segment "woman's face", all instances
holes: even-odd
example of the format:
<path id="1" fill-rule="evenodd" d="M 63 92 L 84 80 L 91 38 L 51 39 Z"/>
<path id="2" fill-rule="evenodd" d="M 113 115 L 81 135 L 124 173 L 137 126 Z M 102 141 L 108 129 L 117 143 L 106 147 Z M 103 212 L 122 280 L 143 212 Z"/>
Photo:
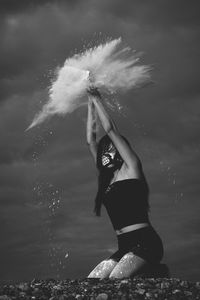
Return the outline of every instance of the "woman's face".
<path id="1" fill-rule="evenodd" d="M 109 137 L 106 134 L 99 142 L 98 148 L 97 163 L 97 168 L 102 171 L 106 171 L 113 172 L 118 169 L 120 169 L 123 163 L 123 160 L 116 148 Z"/>
<path id="2" fill-rule="evenodd" d="M 104 153 L 103 152 L 102 159 L 102 164 L 105 168 L 106 167 L 110 168 L 114 166 L 114 160 L 116 153 L 116 149 L 111 142 L 110 144 Z"/>

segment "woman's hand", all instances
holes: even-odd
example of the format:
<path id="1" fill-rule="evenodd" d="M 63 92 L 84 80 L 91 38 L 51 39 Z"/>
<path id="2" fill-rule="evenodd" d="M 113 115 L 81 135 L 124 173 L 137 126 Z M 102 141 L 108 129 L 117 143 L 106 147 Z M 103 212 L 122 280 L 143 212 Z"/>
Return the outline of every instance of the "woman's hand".
<path id="1" fill-rule="evenodd" d="M 96 87 L 92 85 L 87 89 L 88 94 L 94 97 L 102 98 L 101 97 L 101 95 L 97 87 Z"/>

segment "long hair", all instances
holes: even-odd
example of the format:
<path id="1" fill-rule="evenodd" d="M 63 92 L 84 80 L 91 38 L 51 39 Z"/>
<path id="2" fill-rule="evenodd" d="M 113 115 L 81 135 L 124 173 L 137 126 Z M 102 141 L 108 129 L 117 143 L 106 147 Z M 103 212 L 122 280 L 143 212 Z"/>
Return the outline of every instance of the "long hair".
<path id="1" fill-rule="evenodd" d="M 105 152 L 109 145 L 112 144 L 115 148 L 112 141 L 108 135 L 104 135 L 100 140 L 98 144 L 97 151 L 97 160 L 96 165 L 99 172 L 98 181 L 98 189 L 97 194 L 95 199 L 95 203 L 94 212 L 95 212 L 97 217 L 101 215 L 101 207 L 104 194 L 106 190 L 114 175 L 114 171 L 117 169 L 120 169 L 123 163 L 123 158 L 122 160 L 121 156 L 118 151 L 116 151 L 115 160 L 115 168 L 113 169 L 105 168 L 102 164 L 102 156 Z M 128 142 L 124 137 L 123 138 Z"/>
<path id="2" fill-rule="evenodd" d="M 108 135 L 104 135 L 100 140 L 98 144 L 97 151 L 97 160 L 96 165 L 99 172 L 98 179 L 98 190 L 95 199 L 94 214 L 95 212 L 96 216 L 101 216 L 101 208 L 104 196 L 107 189 L 114 175 L 114 171 L 117 169 L 113 169 L 105 168 L 102 165 L 102 155 L 104 152 L 106 147 L 108 147 L 108 144 L 112 143 L 113 144 L 111 140 Z M 148 212 L 150 208 L 148 199 L 149 193 L 149 188 L 145 177 L 143 172 L 142 170 L 142 174 L 144 185 L 144 192 L 146 195 L 146 208 Z M 115 159 L 116 163 L 116 168 L 120 169 L 123 163 L 123 160 L 120 155 L 118 151 L 117 150 Z M 127 139 L 123 136 L 122 137 L 126 142 L 130 147 L 130 144 Z"/>
<path id="3" fill-rule="evenodd" d="M 113 172 L 109 171 L 107 172 L 102 172 L 104 171 L 100 172 L 99 171 L 98 182 L 98 190 L 95 199 L 95 204 L 94 211 L 96 215 L 97 216 L 101 216 L 101 208 L 104 195 L 105 192 L 110 182 L 113 177 Z"/>

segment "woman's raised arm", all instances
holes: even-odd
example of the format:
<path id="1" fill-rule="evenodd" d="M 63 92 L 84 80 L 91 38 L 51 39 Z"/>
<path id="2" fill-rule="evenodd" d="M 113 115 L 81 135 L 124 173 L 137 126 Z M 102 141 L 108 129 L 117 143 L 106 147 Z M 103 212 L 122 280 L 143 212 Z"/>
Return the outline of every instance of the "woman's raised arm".
<path id="1" fill-rule="evenodd" d="M 90 95 L 89 94 L 88 106 L 87 125 L 87 130 L 86 135 L 87 139 L 87 143 L 89 147 L 91 153 L 96 163 L 97 149 L 96 135 L 97 127 L 97 116 L 95 107 Z"/>
<path id="2" fill-rule="evenodd" d="M 98 115 L 102 125 L 105 131 L 111 139 L 116 148 L 120 154 L 125 163 L 128 168 L 133 170 L 133 172 L 136 176 L 140 176 L 141 171 L 142 167 L 139 158 L 135 152 L 127 142 L 123 139 L 112 119 L 107 112 L 104 104 L 100 94 L 97 89 L 93 88 L 91 88 L 88 92 L 91 96 L 90 98 L 94 104 Z"/>

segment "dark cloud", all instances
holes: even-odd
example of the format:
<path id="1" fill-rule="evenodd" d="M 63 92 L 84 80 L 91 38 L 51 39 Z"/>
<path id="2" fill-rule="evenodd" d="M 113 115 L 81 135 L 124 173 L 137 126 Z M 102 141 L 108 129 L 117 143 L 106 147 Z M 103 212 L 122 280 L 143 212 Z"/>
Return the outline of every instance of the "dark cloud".
<path id="1" fill-rule="evenodd" d="M 0 13 L 3 14 L 12 14 L 19 13 L 19 14 L 27 12 L 33 12 L 33 10 L 39 7 L 41 7 L 45 5 L 60 5 L 64 4 L 67 6 L 74 7 L 80 1 L 76 0 L 23 0 L 19 1 L 15 0 L 2 0 L 0 3 Z"/>
<path id="2" fill-rule="evenodd" d="M 139 1 L 87 1 L 0 1 L 1 26 L 0 67 L 0 132 L 1 136 L 0 155 L 1 174 L 0 181 L 1 228 L 2 234 L 1 257 L 4 274 L 2 279 L 15 279 L 32 277 L 36 274 L 48 277 L 55 277 L 55 269 L 48 268 L 53 259 L 46 254 L 55 246 L 70 252 L 67 271 L 59 274 L 64 277 L 85 277 L 91 268 L 115 249 L 116 241 L 110 222 L 104 210 L 101 218 L 96 218 L 92 213 L 97 186 L 95 166 L 90 158 L 85 141 L 85 129 L 86 107 L 64 118 L 54 117 L 39 127 L 27 132 L 25 130 L 48 97 L 47 90 L 56 67 L 63 64 L 65 59 L 81 49 L 87 44 L 94 45 L 110 37 L 122 37 L 123 41 L 132 48 L 144 52 L 141 61 L 153 65 L 152 78 L 155 83 L 140 90 L 117 96 L 124 107 L 124 116 L 115 112 L 110 112 L 122 131 L 128 138 L 142 159 L 150 186 L 151 219 L 164 240 L 166 249 L 165 260 L 170 266 L 177 277 L 197 279 L 196 263 L 198 255 L 199 244 L 196 237 L 198 233 L 199 157 L 199 76 L 199 21 L 197 1 Z M 57 189 L 61 200 L 53 216 L 51 207 Z M 63 257 L 63 253 L 60 249 L 56 255 L 59 259 Z M 49 232 L 54 237 L 51 242 Z M 183 262 L 187 268 L 182 268 Z"/>
<path id="3" fill-rule="evenodd" d="M 147 25 L 153 27 L 157 25 L 160 27 L 164 27 L 169 29 L 175 25 L 182 25 L 183 27 L 190 26 L 194 26 L 199 25 L 199 21 L 198 12 L 200 6 L 197 0 L 193 1 L 189 6 L 187 0 L 181 1 L 182 0 L 170 1 L 164 0 L 158 1 L 160 0 L 152 1 L 154 0 L 146 1 L 142 1 L 138 0 L 132 1 L 131 0 L 126 2 L 126 5 L 119 0 L 115 1 L 109 1 L 104 0 L 98 4 L 96 0 L 96 3 L 98 8 L 104 12 L 108 12 L 113 15 L 122 19 L 131 21 L 134 23 L 138 23 L 143 26 Z"/>
<path id="4" fill-rule="evenodd" d="M 49 3 L 50 1 L 41 0 L 43 1 L 24 0 L 20 1 L 15 0 L 11 0 L 5 1 L 7 0 L 2 0 L 0 4 L 0 9 L 1 13 L 21 13 L 27 10 L 35 7 L 42 4 L 43 6 L 45 3 Z"/>

